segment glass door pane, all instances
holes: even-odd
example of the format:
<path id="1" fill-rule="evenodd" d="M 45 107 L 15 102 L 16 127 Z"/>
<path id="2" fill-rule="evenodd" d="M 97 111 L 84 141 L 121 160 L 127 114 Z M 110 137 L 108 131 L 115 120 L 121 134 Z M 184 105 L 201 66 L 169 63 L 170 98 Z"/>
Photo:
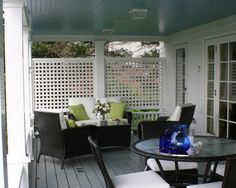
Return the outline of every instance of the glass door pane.
<path id="1" fill-rule="evenodd" d="M 228 73 L 229 71 L 228 82 L 228 87 L 229 92 L 228 101 L 228 129 L 227 137 L 232 139 L 236 139 L 236 42 L 231 42 L 228 44 L 229 48 L 229 58 L 230 56 L 229 64 L 229 68 Z"/>
<path id="2" fill-rule="evenodd" d="M 228 43 L 224 43 L 220 44 L 220 69 L 219 88 L 220 92 L 219 99 L 219 136 L 222 137 L 236 139 L 236 132 L 235 134 L 236 128 L 236 42 L 232 42 Z"/>
<path id="3" fill-rule="evenodd" d="M 207 98 L 206 121 L 206 129 L 207 133 L 211 134 L 215 134 L 220 137 L 227 138 L 236 139 L 236 42 L 235 40 L 236 36 L 231 36 L 229 37 L 225 37 L 221 39 L 214 39 L 210 41 L 206 47 L 207 56 L 206 59 L 207 75 L 206 79 L 207 83 Z"/>
<path id="4" fill-rule="evenodd" d="M 229 50 L 228 47 L 228 43 L 222 43 L 224 44 L 220 44 L 220 69 L 219 88 L 219 93 L 220 91 L 219 100 L 219 137 L 223 137 L 226 138 L 227 136 L 227 131 L 228 121 L 227 123 L 228 115 L 228 103 L 227 101 L 229 93 L 228 92 L 228 80 L 229 74 L 228 55 Z"/>
<path id="5" fill-rule="evenodd" d="M 185 92 L 186 88 L 185 81 L 185 67 L 186 55 L 185 48 L 180 48 L 176 49 L 176 105 L 185 104 Z"/>
<path id="6" fill-rule="evenodd" d="M 207 83 L 207 133 L 212 134 L 214 134 L 214 88 L 215 80 L 214 82 L 215 68 L 215 46 L 213 45 L 209 45 L 207 49 L 208 54 L 207 59 L 207 66 L 208 70 Z"/>

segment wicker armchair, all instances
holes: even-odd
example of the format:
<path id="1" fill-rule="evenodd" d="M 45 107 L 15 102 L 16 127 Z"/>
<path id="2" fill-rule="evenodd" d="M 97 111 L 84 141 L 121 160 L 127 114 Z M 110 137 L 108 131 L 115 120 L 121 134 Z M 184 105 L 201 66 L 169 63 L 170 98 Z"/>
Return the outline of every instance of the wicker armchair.
<path id="1" fill-rule="evenodd" d="M 38 111 L 34 111 L 35 121 L 35 126 L 39 133 L 40 143 L 40 148 L 39 155 L 37 161 L 39 161 L 41 154 L 45 155 L 50 156 L 57 158 L 62 159 L 62 163 L 61 168 L 63 168 L 64 164 L 64 160 L 70 158 L 79 156 L 91 153 L 91 149 L 87 140 L 88 136 L 94 137 L 95 126 L 87 126 L 71 128 L 62 129 L 61 126 L 60 117 L 59 113 L 46 112 Z"/>

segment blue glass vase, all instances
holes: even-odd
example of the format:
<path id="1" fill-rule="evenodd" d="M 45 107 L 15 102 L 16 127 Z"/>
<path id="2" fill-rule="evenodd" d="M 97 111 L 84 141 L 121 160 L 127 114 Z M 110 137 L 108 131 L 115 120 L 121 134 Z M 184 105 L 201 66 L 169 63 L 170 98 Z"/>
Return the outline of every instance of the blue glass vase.
<path id="1" fill-rule="evenodd" d="M 179 154 L 187 154 L 187 150 L 189 149 L 190 145 L 190 141 L 186 132 L 187 128 L 187 125 L 180 125 L 175 127 L 171 138 L 170 145 L 170 153 Z"/>
<path id="2" fill-rule="evenodd" d="M 187 126 L 185 125 L 178 125 L 173 128 L 169 129 L 166 129 L 163 135 L 160 136 L 159 147 L 160 152 L 174 154 L 186 154 L 186 153 L 190 146 L 190 141 L 186 132 L 187 128 Z"/>

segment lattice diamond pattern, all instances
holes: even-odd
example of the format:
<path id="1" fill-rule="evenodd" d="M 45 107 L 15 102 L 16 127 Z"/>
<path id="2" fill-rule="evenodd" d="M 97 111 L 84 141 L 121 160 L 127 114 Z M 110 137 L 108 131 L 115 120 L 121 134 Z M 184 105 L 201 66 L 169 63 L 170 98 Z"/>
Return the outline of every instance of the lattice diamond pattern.
<path id="1" fill-rule="evenodd" d="M 106 96 L 112 97 L 115 96 L 121 96 L 125 101 L 129 107 L 134 108 L 140 107 L 141 108 L 155 108 L 159 105 L 160 95 L 159 97 L 160 92 L 161 78 L 161 59 L 155 58 L 106 58 L 105 61 L 106 67 L 105 72 L 106 86 Z"/>
<path id="2" fill-rule="evenodd" d="M 33 59 L 33 85 L 34 109 L 44 108 L 49 109 L 63 109 L 67 107 L 68 103 L 68 99 L 74 97 L 93 97 L 93 64 L 94 58 L 62 58 L 58 59 Z"/>

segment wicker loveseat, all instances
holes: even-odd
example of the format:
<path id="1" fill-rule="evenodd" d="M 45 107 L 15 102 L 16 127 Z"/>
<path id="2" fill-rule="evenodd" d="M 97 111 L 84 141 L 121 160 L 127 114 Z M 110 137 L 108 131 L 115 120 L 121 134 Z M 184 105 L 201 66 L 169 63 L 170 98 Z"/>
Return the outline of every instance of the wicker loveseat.
<path id="1" fill-rule="evenodd" d="M 65 121 L 63 112 L 57 113 L 59 112 L 34 111 L 35 128 L 39 131 L 40 145 L 40 149 L 39 153 L 38 160 L 39 161 L 41 155 L 45 155 L 54 157 L 62 160 L 62 164 L 61 167 L 63 168 L 64 164 L 64 160 L 70 158 L 84 155 L 92 153 L 87 139 L 89 135 L 96 140 L 98 144 L 104 147 L 117 146 L 130 146 L 130 125 L 120 125 L 101 127 L 102 126 L 90 125 L 82 126 L 71 128 L 66 128 Z"/>

